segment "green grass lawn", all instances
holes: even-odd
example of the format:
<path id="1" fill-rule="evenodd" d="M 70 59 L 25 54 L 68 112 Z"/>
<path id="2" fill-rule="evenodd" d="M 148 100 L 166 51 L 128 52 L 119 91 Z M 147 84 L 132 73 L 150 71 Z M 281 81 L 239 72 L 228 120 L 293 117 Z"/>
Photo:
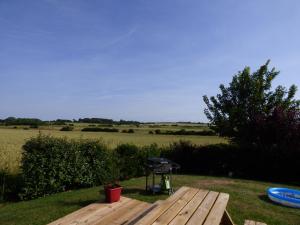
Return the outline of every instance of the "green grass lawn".
<path id="1" fill-rule="evenodd" d="M 296 225 L 300 224 L 300 209 L 294 209 L 274 204 L 268 200 L 266 193 L 266 189 L 271 186 L 278 186 L 289 187 L 285 185 L 246 180 L 212 177 L 185 175 L 178 175 L 174 177 L 174 187 L 178 188 L 183 185 L 229 193 L 230 195 L 228 210 L 234 221 L 238 225 L 242 225 L 245 219 L 251 219 L 261 221 L 271 225 Z M 0 225 L 39 225 L 46 224 L 86 205 L 104 198 L 102 191 L 99 195 L 100 187 L 89 188 L 61 193 L 34 200 L 24 202 L 0 204 Z M 124 187 L 124 196 L 126 196 L 148 202 L 153 202 L 159 199 L 164 199 L 168 197 L 167 195 L 150 195 L 144 192 L 145 178 L 136 178 L 121 183 Z"/>

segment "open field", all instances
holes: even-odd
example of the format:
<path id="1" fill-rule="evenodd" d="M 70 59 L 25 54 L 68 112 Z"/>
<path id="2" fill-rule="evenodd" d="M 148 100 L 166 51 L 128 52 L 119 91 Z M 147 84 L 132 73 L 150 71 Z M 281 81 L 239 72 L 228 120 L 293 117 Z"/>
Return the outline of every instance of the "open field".
<path id="1" fill-rule="evenodd" d="M 266 189 L 271 186 L 282 186 L 287 187 L 287 185 L 246 180 L 234 179 L 215 177 L 211 177 L 184 175 L 176 175 L 174 178 L 174 186 L 177 188 L 184 185 L 199 188 L 212 190 L 229 193 L 230 197 L 228 207 L 229 212 L 234 221 L 238 225 L 242 225 L 245 219 L 251 219 L 261 221 L 271 225 L 295 225 L 299 224 L 300 218 L 300 210 L 277 205 L 269 201 L 266 195 Z M 102 190 L 102 187 L 89 188 L 61 193 L 34 200 L 15 203 L 7 203 L 0 205 L 0 225 L 43 225 L 63 216 L 84 206 L 104 198 L 102 191 L 99 196 L 99 190 Z M 124 189 L 124 196 L 126 196 L 148 202 L 153 202 L 159 199 L 164 199 L 168 197 L 167 195 L 152 195 L 144 192 L 145 178 L 136 178 L 122 182 Z"/>
<path id="2" fill-rule="evenodd" d="M 16 173 L 18 172 L 21 155 L 22 147 L 26 140 L 39 134 L 39 133 L 52 135 L 56 137 L 78 138 L 97 139 L 101 138 L 112 148 L 122 143 L 132 143 L 141 146 L 156 143 L 160 146 L 166 146 L 173 142 L 181 140 L 188 140 L 196 144 L 203 145 L 221 143 L 226 143 L 225 139 L 215 136 L 197 136 L 179 135 L 181 136 L 173 135 L 162 135 L 148 134 L 149 130 L 161 129 L 162 130 L 177 130 L 182 128 L 181 126 L 163 125 L 165 126 L 157 125 L 151 125 L 155 127 L 143 126 L 139 127 L 133 126 L 117 126 L 118 130 L 134 128 L 135 133 L 127 133 L 85 132 L 80 131 L 84 124 L 75 125 L 74 131 L 67 132 L 59 131 L 62 126 L 48 127 L 41 127 L 41 129 L 31 129 L 25 130 L 21 127 L 14 129 L 10 127 L 4 127 L 0 128 L 0 169 L 4 169 L 11 173 Z M 182 125 L 185 127 L 189 127 L 189 130 L 202 130 L 208 128 L 202 126 Z M 84 127 L 87 127 L 86 123 Z"/>

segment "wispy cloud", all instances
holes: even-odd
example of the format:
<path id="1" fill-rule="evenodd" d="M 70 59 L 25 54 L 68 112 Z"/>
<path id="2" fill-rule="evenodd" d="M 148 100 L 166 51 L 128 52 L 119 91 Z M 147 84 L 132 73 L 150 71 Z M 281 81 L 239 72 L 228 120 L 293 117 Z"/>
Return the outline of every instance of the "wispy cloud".
<path id="1" fill-rule="evenodd" d="M 135 26 L 125 33 L 120 35 L 119 36 L 114 38 L 110 41 L 106 43 L 102 46 L 104 48 L 113 46 L 121 42 L 126 39 L 130 38 L 135 32 L 136 34 L 136 32 L 138 28 L 139 27 Z"/>
<path id="2" fill-rule="evenodd" d="M 3 24 L 6 28 L 6 32 L 1 32 L 0 35 L 2 36 L 6 36 L 10 38 L 23 39 L 30 39 L 33 37 L 48 37 L 46 38 L 52 37 L 53 34 L 54 33 L 43 29 L 33 28 L 35 29 L 26 29 L 22 26 L 18 25 L 15 23 L 7 19 L 0 17 L 0 25 Z"/>

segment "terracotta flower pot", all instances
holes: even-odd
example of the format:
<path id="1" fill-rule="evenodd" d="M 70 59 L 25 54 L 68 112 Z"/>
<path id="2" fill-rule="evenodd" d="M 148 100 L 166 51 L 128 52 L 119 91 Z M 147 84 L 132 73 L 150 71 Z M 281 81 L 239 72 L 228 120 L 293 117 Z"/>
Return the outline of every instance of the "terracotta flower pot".
<path id="1" fill-rule="evenodd" d="M 122 187 L 118 185 L 112 186 L 113 185 L 109 185 L 104 187 L 105 191 L 106 202 L 111 203 L 119 201 L 120 199 L 122 188 Z"/>

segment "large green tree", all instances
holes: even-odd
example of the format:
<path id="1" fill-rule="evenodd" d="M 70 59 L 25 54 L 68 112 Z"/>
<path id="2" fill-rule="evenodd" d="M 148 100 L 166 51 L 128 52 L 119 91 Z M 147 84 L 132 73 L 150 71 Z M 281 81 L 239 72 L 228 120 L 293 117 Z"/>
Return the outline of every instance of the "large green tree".
<path id="1" fill-rule="evenodd" d="M 297 88 L 294 84 L 288 89 L 282 86 L 272 88 L 272 81 L 278 76 L 279 72 L 273 68 L 270 71 L 268 67 L 270 61 L 268 61 L 256 71 L 251 73 L 250 68 L 246 67 L 241 71 L 234 75 L 232 80 L 228 87 L 222 84 L 220 86 L 221 93 L 209 98 L 206 95 L 202 97 L 207 106 L 208 107 L 204 111 L 211 124 L 213 129 L 222 136 L 228 137 L 235 142 L 242 144 L 257 144 L 259 139 L 262 139 L 258 135 L 258 126 L 262 126 L 267 123 L 258 123 L 258 121 L 270 121 L 270 119 L 279 108 L 281 113 L 298 111 L 300 102 L 295 99 Z"/>

